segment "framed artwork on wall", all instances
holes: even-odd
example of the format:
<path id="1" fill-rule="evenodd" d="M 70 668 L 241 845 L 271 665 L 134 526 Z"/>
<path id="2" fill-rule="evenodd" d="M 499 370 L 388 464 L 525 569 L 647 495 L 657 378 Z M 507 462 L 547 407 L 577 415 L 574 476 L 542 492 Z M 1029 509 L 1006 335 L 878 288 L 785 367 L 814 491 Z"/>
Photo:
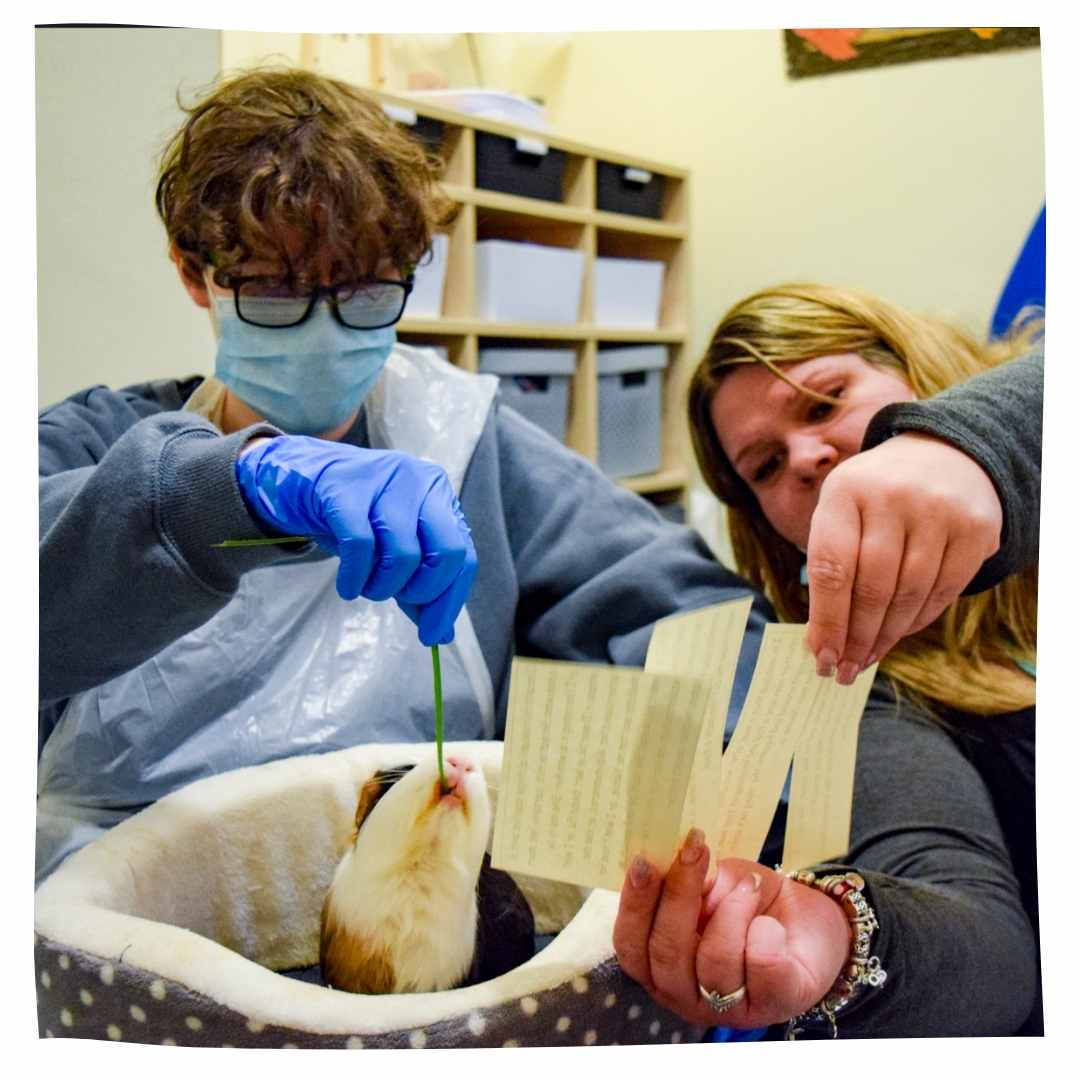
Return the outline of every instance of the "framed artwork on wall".
<path id="1" fill-rule="evenodd" d="M 1008 49 L 1040 47 L 1039 27 L 1006 27 L 1002 28 L 853 28 L 784 29 L 784 36 L 789 78 L 800 78 L 858 69 Z"/>

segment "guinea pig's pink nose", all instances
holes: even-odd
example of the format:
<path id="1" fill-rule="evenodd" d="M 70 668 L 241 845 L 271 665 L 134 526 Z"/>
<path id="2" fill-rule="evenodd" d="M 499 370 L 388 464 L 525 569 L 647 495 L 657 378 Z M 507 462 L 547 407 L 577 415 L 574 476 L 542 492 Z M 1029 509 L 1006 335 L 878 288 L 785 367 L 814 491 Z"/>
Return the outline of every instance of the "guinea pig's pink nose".
<path id="1" fill-rule="evenodd" d="M 456 756 L 448 756 L 446 760 L 451 765 L 465 773 L 475 771 L 475 766 L 468 759 Z"/>

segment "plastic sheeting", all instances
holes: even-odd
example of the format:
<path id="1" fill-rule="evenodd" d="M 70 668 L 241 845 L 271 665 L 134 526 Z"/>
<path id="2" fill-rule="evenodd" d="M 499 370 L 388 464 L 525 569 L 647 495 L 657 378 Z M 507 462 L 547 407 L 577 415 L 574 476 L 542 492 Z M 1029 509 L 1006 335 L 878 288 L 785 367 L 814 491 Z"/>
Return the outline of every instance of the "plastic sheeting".
<path id="1" fill-rule="evenodd" d="M 246 573 L 234 598 L 210 620 L 133 670 L 70 700 L 44 749 L 39 763 L 37 879 L 42 879 L 68 854 L 143 806 L 196 779 L 293 755 L 342 749 L 361 743 L 429 740 L 434 736 L 430 652 L 418 642 L 415 627 L 393 603 L 341 600 L 334 587 L 338 561 L 320 553 L 309 558 Z M 489 412 L 498 381 L 493 377 L 468 375 L 439 360 L 432 352 L 398 345 L 365 406 L 371 446 L 397 449 L 442 464 L 457 493 Z M 466 608 L 455 623 L 455 643 L 441 649 L 447 740 L 492 739 L 495 728 L 492 682 Z"/>

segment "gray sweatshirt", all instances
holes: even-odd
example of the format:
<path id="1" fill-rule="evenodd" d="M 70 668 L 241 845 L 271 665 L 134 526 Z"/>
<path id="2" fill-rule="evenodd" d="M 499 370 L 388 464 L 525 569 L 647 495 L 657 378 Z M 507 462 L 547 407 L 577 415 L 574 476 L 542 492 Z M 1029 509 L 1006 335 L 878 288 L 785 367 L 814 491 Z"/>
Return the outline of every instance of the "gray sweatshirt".
<path id="1" fill-rule="evenodd" d="M 1001 499 L 1004 517 L 1000 550 L 988 560 L 966 589 L 967 594 L 982 592 L 1017 570 L 1038 564 L 1044 356 L 1041 348 L 1018 360 L 997 367 L 954 386 L 927 400 L 886 406 L 873 417 L 861 448 L 869 449 L 895 435 L 907 432 L 927 433 L 948 441 L 976 460 L 990 476 Z"/>

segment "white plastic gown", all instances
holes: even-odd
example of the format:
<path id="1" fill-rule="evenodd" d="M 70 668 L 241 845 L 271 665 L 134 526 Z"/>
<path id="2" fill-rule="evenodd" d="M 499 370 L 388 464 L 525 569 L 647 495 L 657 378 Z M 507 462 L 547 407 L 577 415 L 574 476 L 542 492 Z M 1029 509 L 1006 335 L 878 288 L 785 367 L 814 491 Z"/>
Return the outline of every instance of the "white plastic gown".
<path id="1" fill-rule="evenodd" d="M 43 749 L 38 772 L 37 881 L 43 879 L 63 858 L 145 805 L 198 778 L 302 753 L 326 752 L 368 742 L 421 741 L 433 738 L 433 698 L 430 651 L 420 644 L 415 627 L 393 602 L 343 601 L 335 590 L 338 559 L 327 557 L 249 571 L 230 602 L 210 620 L 131 671 L 70 699 Z M 370 446 L 398 450 L 442 464 L 457 494 L 496 395 L 497 378 L 467 374 L 439 359 L 432 351 L 397 345 L 365 405 Z M 456 621 L 454 643 L 440 648 L 447 739 L 462 740 L 492 738 L 495 731 L 493 687 L 466 607 Z"/>

